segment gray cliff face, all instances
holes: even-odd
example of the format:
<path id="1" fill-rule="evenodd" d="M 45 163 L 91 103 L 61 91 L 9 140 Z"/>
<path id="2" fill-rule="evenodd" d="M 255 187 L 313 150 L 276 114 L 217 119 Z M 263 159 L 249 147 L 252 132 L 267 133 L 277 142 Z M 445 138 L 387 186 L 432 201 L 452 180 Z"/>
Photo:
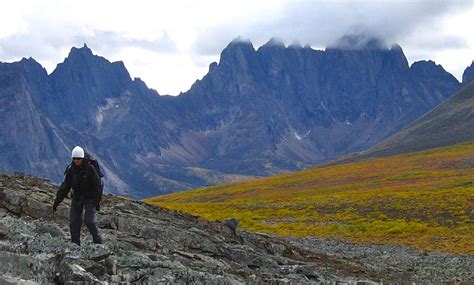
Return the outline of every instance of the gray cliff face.
<path id="1" fill-rule="evenodd" d="M 474 82 L 471 81 L 463 85 L 461 89 L 438 106 L 404 129 L 369 150 L 350 158 L 351 161 L 359 161 L 365 159 L 383 156 L 393 155 L 424 150 L 439 147 L 443 147 L 466 142 L 470 142 L 474 140 L 474 108 Z"/>
<path id="2" fill-rule="evenodd" d="M 162 284 L 337 284 L 363 284 L 421 282 L 435 283 L 452 282 L 473 282 L 473 256 L 417 252 L 400 246 L 359 245 L 332 240 L 311 238 L 303 239 L 286 238 L 248 232 L 240 229 L 237 220 L 233 219 L 220 222 L 209 222 L 194 216 L 145 204 L 140 201 L 105 195 L 100 210 L 97 215 L 97 222 L 104 240 L 103 244 L 94 244 L 85 226 L 81 235 L 81 247 L 69 242 L 68 223 L 68 212 L 71 199 L 65 199 L 56 213 L 52 214 L 52 204 L 57 186 L 46 180 L 17 173 L 11 175 L 0 174 L 0 283 L 11 284 L 57 283 L 62 284 L 90 283 L 99 284 L 121 283 Z"/>
<path id="3" fill-rule="evenodd" d="M 55 97 L 59 101 L 45 106 L 49 110 L 59 109 L 55 119 L 63 125 L 69 126 L 79 131 L 89 131 L 95 127 L 100 118 L 97 118 L 97 108 L 108 104 L 109 100 L 113 100 L 121 97 L 132 91 L 133 87 L 133 83 L 127 70 L 122 62 L 110 62 L 104 58 L 92 54 L 92 51 L 85 45 L 81 48 L 73 48 L 68 56 L 63 63 L 59 64 L 50 77 L 50 84 L 55 93 Z"/>
<path id="4" fill-rule="evenodd" d="M 251 42 L 234 39 L 222 52 L 219 63 L 212 63 L 206 76 L 195 82 L 191 89 L 177 97 L 161 96 L 138 78 L 132 80 L 122 62 L 112 63 L 94 54 L 87 46 L 72 49 L 68 57 L 49 77 L 37 62 L 17 71 L 18 79 L 13 95 L 25 98 L 12 100 L 19 108 L 14 112 L 2 109 L 1 116 L 9 115 L 10 124 L 5 133 L 11 133 L 18 120 L 40 122 L 40 117 L 48 122 L 47 127 L 34 125 L 20 129 L 18 136 L 27 137 L 30 132 L 38 136 L 28 145 L 27 152 L 12 152 L 8 146 L 19 146 L 19 140 L 6 135 L 1 152 L 10 152 L 12 163 L 0 163 L 0 170 L 22 170 L 52 178 L 58 183 L 69 156 L 65 144 L 69 149 L 80 144 L 102 161 L 106 175 L 106 191 L 137 197 L 145 197 L 252 177 L 261 176 L 296 170 L 331 160 L 351 152 L 365 150 L 405 127 L 444 100 L 460 86 L 459 82 L 441 67 L 431 62 L 417 62 L 410 67 L 399 45 L 389 48 L 375 39 L 362 41 L 348 37 L 335 46 L 322 51 L 294 44 L 288 47 L 274 38 L 256 51 Z M 31 152 L 43 152 L 37 142 L 47 142 L 45 136 L 52 137 L 46 148 L 51 152 L 42 161 L 39 157 L 30 163 L 44 162 L 54 158 L 62 166 L 46 164 L 44 172 L 25 166 Z M 11 77 L 3 77 L 0 98 L 7 100 Z M 6 70 L 19 63 L 1 65 Z M 60 145 L 51 133 L 53 128 Z"/>
<path id="5" fill-rule="evenodd" d="M 47 73 L 34 59 L 24 59 L 16 63 L 0 63 L 0 119 L 1 123 L 0 134 L 0 149 L 2 153 L 1 168 L 5 171 L 13 171 L 18 169 L 53 179 L 60 179 L 62 172 L 57 170 L 63 168 L 62 158 L 67 153 L 69 144 L 66 136 L 42 109 L 35 103 L 34 99 L 50 91 L 47 86 Z"/>

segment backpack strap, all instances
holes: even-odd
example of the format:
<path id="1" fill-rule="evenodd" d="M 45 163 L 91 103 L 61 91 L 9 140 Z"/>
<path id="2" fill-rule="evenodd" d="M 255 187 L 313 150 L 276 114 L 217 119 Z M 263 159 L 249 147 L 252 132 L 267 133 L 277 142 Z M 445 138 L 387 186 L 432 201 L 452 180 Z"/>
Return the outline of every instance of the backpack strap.
<path id="1" fill-rule="evenodd" d="M 97 160 L 96 159 L 95 163 L 97 171 L 100 177 L 104 177 L 104 175 L 100 169 L 100 166 Z"/>
<path id="2" fill-rule="evenodd" d="M 66 167 L 65 172 L 64 170 L 64 175 L 66 175 L 69 170 L 71 166 L 71 164 L 68 164 Z"/>

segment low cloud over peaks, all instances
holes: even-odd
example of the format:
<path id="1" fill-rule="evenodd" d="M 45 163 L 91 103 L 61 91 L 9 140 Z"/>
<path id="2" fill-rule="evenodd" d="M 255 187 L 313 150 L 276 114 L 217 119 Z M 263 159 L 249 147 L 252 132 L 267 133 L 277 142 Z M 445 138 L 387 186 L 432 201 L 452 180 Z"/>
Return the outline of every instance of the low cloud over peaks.
<path id="1" fill-rule="evenodd" d="M 329 45 L 330 48 L 349 49 L 349 50 L 358 49 L 388 49 L 387 45 L 384 40 L 378 37 L 369 35 L 368 33 L 362 33 L 358 34 L 349 34 L 345 35 L 336 41 L 334 45 Z"/>

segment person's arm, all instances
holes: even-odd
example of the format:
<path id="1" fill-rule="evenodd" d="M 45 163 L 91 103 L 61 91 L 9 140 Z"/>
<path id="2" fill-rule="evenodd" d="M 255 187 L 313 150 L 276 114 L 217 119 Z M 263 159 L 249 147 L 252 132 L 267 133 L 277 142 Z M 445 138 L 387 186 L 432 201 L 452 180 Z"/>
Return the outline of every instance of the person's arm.
<path id="1" fill-rule="evenodd" d="M 56 197 L 53 206 L 53 211 L 56 211 L 57 207 L 64 199 L 68 194 L 71 188 L 72 184 L 72 169 L 73 168 L 69 167 L 66 172 L 64 180 L 61 184 L 56 194 Z"/>

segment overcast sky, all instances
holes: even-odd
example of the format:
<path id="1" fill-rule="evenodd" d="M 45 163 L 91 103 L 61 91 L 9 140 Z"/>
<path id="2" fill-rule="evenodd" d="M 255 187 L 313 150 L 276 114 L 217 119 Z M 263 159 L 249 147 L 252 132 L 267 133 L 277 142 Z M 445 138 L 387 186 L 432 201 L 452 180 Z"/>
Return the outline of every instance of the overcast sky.
<path id="1" fill-rule="evenodd" d="M 382 1 L 285 1 L 281 0 L 197 1 L 139 1 L 59 0 L 26 1 L 16 0 L 1 2 L 0 33 L 0 61 L 8 62 L 31 56 L 41 63 L 50 73 L 67 55 L 72 46 L 80 47 L 85 43 L 96 53 L 112 61 L 123 60 L 132 77 L 139 77 L 161 94 L 176 95 L 189 89 L 196 79 L 200 79 L 207 73 L 210 62 L 219 61 L 219 54 L 231 40 L 239 36 L 251 40 L 256 49 L 272 37 L 278 37 L 288 45 L 295 41 L 321 49 L 335 42 L 339 37 L 352 32 L 367 32 L 384 38 L 388 44 L 400 43 L 410 63 L 423 59 L 432 59 L 460 79 L 463 71 L 474 58 L 474 0 Z"/>

